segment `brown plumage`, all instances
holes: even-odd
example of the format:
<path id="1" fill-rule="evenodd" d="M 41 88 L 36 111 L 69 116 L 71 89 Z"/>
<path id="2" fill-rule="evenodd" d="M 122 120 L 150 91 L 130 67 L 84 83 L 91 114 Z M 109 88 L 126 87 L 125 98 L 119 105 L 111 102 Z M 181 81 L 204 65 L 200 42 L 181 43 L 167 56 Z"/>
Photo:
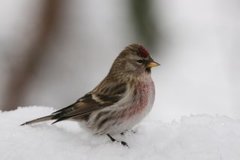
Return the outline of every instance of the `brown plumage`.
<path id="1" fill-rule="evenodd" d="M 55 112 L 50 115 L 33 120 L 22 124 L 23 125 L 31 124 L 51 120 L 55 123 L 65 120 L 75 120 L 80 122 L 84 122 L 85 126 L 91 131 L 96 134 L 104 134 L 108 135 L 110 139 L 116 141 L 111 135 L 114 134 L 118 134 L 126 131 L 130 129 L 142 119 L 150 111 L 153 104 L 155 91 L 153 82 L 151 78 L 151 68 L 160 65 L 151 58 L 148 52 L 143 46 L 136 44 L 131 44 L 124 49 L 115 60 L 108 74 L 99 85 L 91 91 L 79 99 L 71 105 Z M 125 141 L 120 143 L 125 144 Z"/>

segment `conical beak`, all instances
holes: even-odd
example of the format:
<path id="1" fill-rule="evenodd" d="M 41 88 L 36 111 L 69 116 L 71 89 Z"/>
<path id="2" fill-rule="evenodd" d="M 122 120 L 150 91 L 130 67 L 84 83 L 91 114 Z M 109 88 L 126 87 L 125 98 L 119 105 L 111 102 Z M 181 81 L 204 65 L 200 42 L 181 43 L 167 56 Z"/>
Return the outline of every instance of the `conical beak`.
<path id="1" fill-rule="evenodd" d="M 147 68 L 151 68 L 159 66 L 160 64 L 152 60 L 153 61 L 150 61 L 147 65 L 146 64 Z"/>

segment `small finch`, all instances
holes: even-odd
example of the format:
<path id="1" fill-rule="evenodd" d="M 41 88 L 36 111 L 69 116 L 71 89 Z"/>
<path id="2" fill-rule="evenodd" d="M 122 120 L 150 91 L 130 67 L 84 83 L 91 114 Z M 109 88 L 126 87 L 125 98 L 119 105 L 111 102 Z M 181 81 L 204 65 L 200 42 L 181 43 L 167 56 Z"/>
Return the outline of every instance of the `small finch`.
<path id="1" fill-rule="evenodd" d="M 59 110 L 47 116 L 39 118 L 24 123 L 21 125 L 26 125 L 44 121 L 53 120 L 53 124 L 65 120 L 75 120 L 85 125 L 93 134 L 106 135 L 113 141 L 120 142 L 123 146 L 128 146 L 126 142 L 116 140 L 111 136 L 117 134 L 122 134 L 125 132 L 130 130 L 148 114 L 153 105 L 155 94 L 155 88 L 151 76 L 151 68 L 160 65 L 152 59 L 148 51 L 143 46 L 136 44 L 131 44 L 124 49 L 115 60 L 108 74 L 97 87 L 76 101 L 76 102 L 69 106 Z"/>

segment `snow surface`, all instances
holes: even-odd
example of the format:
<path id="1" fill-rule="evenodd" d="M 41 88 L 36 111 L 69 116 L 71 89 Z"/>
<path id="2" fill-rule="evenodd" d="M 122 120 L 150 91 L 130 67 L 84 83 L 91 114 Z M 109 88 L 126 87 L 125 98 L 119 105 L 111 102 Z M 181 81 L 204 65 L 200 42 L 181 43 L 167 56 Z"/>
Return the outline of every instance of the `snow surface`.
<path id="1" fill-rule="evenodd" d="M 197 116 L 182 117 L 179 122 L 165 123 L 148 119 L 146 119 L 135 128 L 137 133 L 129 133 L 119 138 L 128 142 L 130 148 L 124 147 L 117 143 L 113 143 L 105 136 L 95 136 L 80 128 L 78 124 L 70 121 L 52 125 L 49 123 L 45 123 L 32 126 L 19 126 L 22 122 L 48 114 L 54 111 L 51 107 L 39 107 L 35 106 L 31 107 L 18 108 L 17 110 L 8 112 L 0 112 L 0 150 L 1 160 L 22 160 L 29 159 L 34 160 L 51 159 L 64 160 L 68 159 L 75 160 L 123 160 L 143 159 L 152 160 L 211 160 L 240 160 L 240 121 L 223 116 L 195 115 Z"/>

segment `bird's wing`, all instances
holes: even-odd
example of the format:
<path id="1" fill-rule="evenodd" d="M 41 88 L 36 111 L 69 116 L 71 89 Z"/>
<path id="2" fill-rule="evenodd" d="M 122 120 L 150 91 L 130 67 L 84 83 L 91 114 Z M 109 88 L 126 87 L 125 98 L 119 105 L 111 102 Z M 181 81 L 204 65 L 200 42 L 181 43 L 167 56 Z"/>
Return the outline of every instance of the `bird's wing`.
<path id="1" fill-rule="evenodd" d="M 54 123 L 67 119 L 76 117 L 80 118 L 90 114 L 94 111 L 110 106 L 116 103 L 121 100 L 124 96 L 127 90 L 127 86 L 126 83 L 121 83 L 117 84 L 115 83 L 111 84 L 111 83 L 107 85 L 106 84 L 102 85 L 105 87 L 101 87 L 100 86 L 101 90 L 96 90 L 96 89 L 79 99 L 73 104 L 65 108 L 59 110 L 51 114 L 53 115 L 52 119 L 56 121 L 52 122 Z"/>

